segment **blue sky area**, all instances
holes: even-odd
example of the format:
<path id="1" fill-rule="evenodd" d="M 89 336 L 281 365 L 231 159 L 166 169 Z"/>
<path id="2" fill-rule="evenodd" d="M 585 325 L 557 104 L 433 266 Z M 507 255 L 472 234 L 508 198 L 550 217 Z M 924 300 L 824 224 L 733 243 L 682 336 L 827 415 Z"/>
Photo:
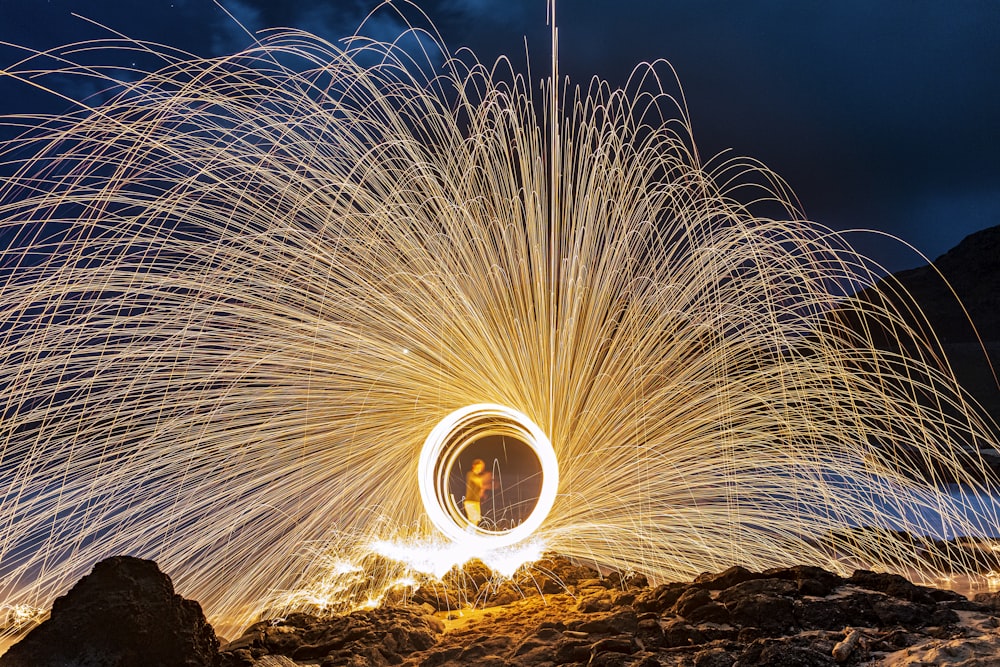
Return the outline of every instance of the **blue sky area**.
<path id="1" fill-rule="evenodd" d="M 974 231 L 1000 223 L 1000 3 L 993 0 L 760 0 L 742 3 L 723 0 L 562 0 L 558 6 L 562 72 L 583 85 L 595 74 L 621 87 L 636 63 L 664 58 L 676 68 L 689 104 L 697 143 L 704 156 L 726 150 L 760 159 L 791 183 L 809 218 L 837 229 L 872 228 L 899 236 L 933 259 Z M 219 0 L 236 21 L 211 0 L 0 0 L 0 40 L 36 49 L 111 36 L 101 28 L 72 15 L 77 13 L 130 37 L 178 47 L 201 56 L 225 55 L 252 42 L 237 21 L 252 31 L 270 27 L 297 27 L 334 42 L 350 34 L 377 3 L 360 0 Z M 523 65 L 526 38 L 536 79 L 546 74 L 549 44 L 545 0 L 425 0 L 419 3 L 453 50 L 468 45 L 486 62 L 506 53 Z M 0 114 L 58 111 L 58 101 L 0 78 Z M 851 242 L 892 271 L 923 264 L 919 257 L 894 244 L 852 235 Z M 390 12 L 382 12 L 368 31 L 386 39 L 395 36 L 404 25 Z M 0 46 L 0 69 L 22 57 L 16 48 Z M 67 94 L 83 93 L 66 80 Z"/>

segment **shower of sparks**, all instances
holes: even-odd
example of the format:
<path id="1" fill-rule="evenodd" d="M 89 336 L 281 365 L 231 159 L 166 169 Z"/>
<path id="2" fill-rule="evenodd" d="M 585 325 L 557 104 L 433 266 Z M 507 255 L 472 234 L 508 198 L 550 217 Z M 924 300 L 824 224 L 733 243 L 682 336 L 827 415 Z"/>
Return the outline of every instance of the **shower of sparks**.
<path id="1" fill-rule="evenodd" d="M 76 48 L 22 62 L 3 73 L 43 87 L 49 75 L 88 76 L 113 88 L 108 102 L 55 117 L 6 118 L 25 133 L 1 147 L 7 178 L 0 186 L 0 596 L 12 610 L 45 608 L 100 558 L 123 553 L 152 558 L 227 636 L 281 599 L 286 608 L 372 604 L 413 574 L 396 550 L 410 543 L 414 562 L 436 533 L 424 515 L 416 474 L 421 446 L 434 425 L 460 406 L 494 402 L 523 412 L 549 436 L 559 463 L 558 497 L 530 542 L 570 556 L 667 580 L 739 563 L 754 568 L 806 562 L 841 571 L 858 563 L 877 568 L 967 570 L 966 556 L 942 548 L 926 561 L 888 532 L 900 528 L 917 535 L 994 534 L 997 516 L 972 501 L 998 487 L 978 453 L 990 432 L 948 370 L 931 334 L 913 330 L 888 301 L 851 302 L 842 296 L 875 282 L 871 265 L 830 232 L 800 218 L 781 179 L 751 160 L 701 160 L 667 66 L 641 66 L 623 90 L 596 80 L 581 91 L 548 78 L 539 93 L 504 62 L 485 68 L 468 55 L 450 60 L 425 32 L 392 45 L 357 39 L 340 48 L 304 33 L 283 30 L 236 56 L 202 60 L 155 45 L 123 42 L 118 46 L 160 55 L 163 67 L 124 84 L 111 78 L 121 71 L 73 66 Z M 908 344 L 893 352 L 879 349 L 863 323 L 885 322 Z M 966 483 L 947 493 L 941 480 Z"/>

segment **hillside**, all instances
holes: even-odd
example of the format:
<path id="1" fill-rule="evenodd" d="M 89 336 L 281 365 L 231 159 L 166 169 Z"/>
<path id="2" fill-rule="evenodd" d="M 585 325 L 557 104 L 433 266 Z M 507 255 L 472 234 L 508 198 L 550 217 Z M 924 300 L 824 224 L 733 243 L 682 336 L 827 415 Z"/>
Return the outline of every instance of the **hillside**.
<path id="1" fill-rule="evenodd" d="M 911 321 L 922 329 L 928 324 L 938 338 L 959 381 L 982 405 L 995 421 L 1000 421 L 1000 391 L 994 371 L 1000 372 L 1000 225 L 973 234 L 929 265 L 897 273 L 884 279 L 872 288 L 861 292 L 857 297 L 869 301 L 878 300 L 880 295 L 887 295 L 904 312 L 911 309 L 911 304 L 904 298 L 893 296 L 905 291 L 919 308 L 927 324 L 921 323 L 921 317 L 914 315 Z M 884 348 L 898 343 L 891 335 L 876 335 L 876 340 Z"/>

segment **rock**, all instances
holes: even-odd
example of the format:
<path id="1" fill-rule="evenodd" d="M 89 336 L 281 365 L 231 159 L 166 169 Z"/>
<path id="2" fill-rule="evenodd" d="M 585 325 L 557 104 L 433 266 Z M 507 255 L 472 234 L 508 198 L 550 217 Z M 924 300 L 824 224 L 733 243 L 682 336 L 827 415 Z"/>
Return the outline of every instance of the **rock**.
<path id="1" fill-rule="evenodd" d="M 829 595 L 833 589 L 822 581 L 817 579 L 807 578 L 797 581 L 797 593 L 802 596 L 806 596 L 823 597 Z"/>
<path id="2" fill-rule="evenodd" d="M 719 642 L 728 642 L 736 639 L 739 633 L 739 629 L 728 623 L 721 623 L 707 622 L 697 626 L 698 630 L 705 636 L 706 643 Z"/>
<path id="3" fill-rule="evenodd" d="M 252 667 L 255 663 L 252 652 L 246 649 L 238 649 L 227 654 L 222 657 L 222 665 L 225 667 Z"/>
<path id="4" fill-rule="evenodd" d="M 443 577 L 444 582 L 454 588 L 464 589 L 474 597 L 479 590 L 494 579 L 495 575 L 485 563 L 479 559 L 472 559 L 460 567 L 455 567 Z"/>
<path id="5" fill-rule="evenodd" d="M 795 582 L 772 578 L 749 580 L 721 591 L 717 599 L 721 603 L 728 606 L 740 600 L 762 595 L 773 596 L 790 596 L 798 593 L 798 587 Z"/>
<path id="6" fill-rule="evenodd" d="M 811 646 L 798 645 L 790 641 L 761 639 L 753 642 L 739 655 L 733 667 L 825 667 L 838 665 L 832 656 L 832 647 L 825 650 Z"/>
<path id="7" fill-rule="evenodd" d="M 753 573 L 746 569 L 740 566 L 733 566 L 720 573 L 703 573 L 694 579 L 694 585 L 711 590 L 722 590 L 750 580 L 761 578 L 760 574 Z"/>
<path id="8" fill-rule="evenodd" d="M 487 606 L 501 606 L 510 604 L 522 598 L 523 594 L 515 588 L 509 581 L 505 581 L 488 591 L 483 601 Z"/>
<path id="9" fill-rule="evenodd" d="M 638 622 L 635 636 L 645 649 L 650 650 L 655 650 L 664 645 L 664 633 L 662 627 L 657 619 L 643 619 Z"/>
<path id="10" fill-rule="evenodd" d="M 844 578 L 816 566 L 798 565 L 793 567 L 768 569 L 761 573 L 762 578 L 769 578 L 796 581 L 800 595 L 827 596 L 844 583 Z"/>
<path id="11" fill-rule="evenodd" d="M 929 589 L 913 584 L 900 575 L 874 572 L 866 570 L 856 570 L 846 582 L 865 589 L 882 592 L 894 597 L 918 603 L 934 603 L 935 601 L 929 594 Z"/>
<path id="12" fill-rule="evenodd" d="M 544 643 L 536 643 L 526 648 L 519 648 L 511 659 L 514 664 L 518 665 L 531 666 L 553 662 L 555 655 L 555 648 L 551 645 Z"/>
<path id="13" fill-rule="evenodd" d="M 125 556 L 118 556 L 101 561 L 66 594 L 53 603 L 50 618 L 38 626 L 0 658 L 0 667 L 148 667 L 153 664 L 183 667 L 214 667 L 220 664 L 219 643 L 213 629 L 207 622 L 199 604 L 175 594 L 171 580 L 151 561 Z"/>
<path id="14" fill-rule="evenodd" d="M 642 574 L 633 572 L 622 573 L 615 571 L 608 575 L 607 580 L 611 587 L 624 590 L 631 589 L 643 589 L 648 587 L 648 580 L 646 576 Z"/>
<path id="15" fill-rule="evenodd" d="M 894 651 L 924 645 L 923 655 L 939 657 L 979 635 L 991 639 L 969 654 L 977 659 L 1000 633 L 1000 621 L 986 615 L 1000 596 L 983 596 L 976 604 L 955 593 L 916 586 L 901 577 L 859 570 L 847 581 L 816 567 L 799 566 L 754 573 L 739 567 L 699 576 L 697 582 L 665 584 L 649 590 L 638 577 L 598 576 L 595 571 L 549 555 L 546 567 L 527 568 L 518 574 L 538 585 L 522 591 L 514 581 L 502 581 L 478 561 L 453 570 L 444 580 L 426 583 L 408 599 L 398 598 L 381 608 L 323 617 L 301 613 L 255 624 L 223 648 L 220 662 L 39 663 L 110 667 L 141 665 L 232 667 L 380 667 L 402 664 L 431 667 L 498 667 L 577 664 L 593 667 L 655 667 L 662 665 L 709 667 L 737 665 L 814 666 L 836 664 L 835 654 L 849 666 Z M 438 608 L 460 602 L 445 630 Z M 503 606 L 470 612 L 470 602 L 482 607 L 497 598 L 509 600 Z M 534 593 L 547 588 L 559 591 L 543 598 Z M 66 609 L 62 601 L 54 607 L 53 619 Z"/>
<path id="16" fill-rule="evenodd" d="M 465 649 L 461 646 L 455 646 L 453 647 L 447 647 L 435 650 L 426 654 L 422 662 L 420 663 L 422 667 L 435 667 L 439 665 L 443 665 L 457 659 Z"/>
<path id="17" fill-rule="evenodd" d="M 932 588 L 928 588 L 927 592 L 931 599 L 936 602 L 959 603 L 964 604 L 969 602 L 968 598 L 961 594 L 951 590 Z"/>
<path id="18" fill-rule="evenodd" d="M 613 604 L 610 591 L 606 589 L 601 589 L 598 591 L 581 597 L 577 605 L 577 610 L 586 613 L 608 612 L 612 608 Z"/>
<path id="19" fill-rule="evenodd" d="M 419 605 L 426 604 L 438 611 L 448 611 L 456 609 L 460 609 L 465 606 L 459 596 L 459 591 L 452 589 L 441 583 L 430 582 L 423 585 L 414 591 L 412 598 L 413 602 Z"/>
<path id="20" fill-rule="evenodd" d="M 504 653 L 510 648 L 512 642 L 509 637 L 500 636 L 494 637 L 484 636 L 472 642 L 463 650 L 459 656 L 459 661 L 466 664 L 479 664 L 481 660 L 488 656 Z M 554 631 L 554 635 L 548 638 L 548 643 L 562 634 Z"/>
<path id="21" fill-rule="evenodd" d="M 571 626 L 572 630 L 564 631 L 564 635 L 576 638 L 583 638 L 593 634 L 635 634 L 638 622 L 637 615 L 633 609 L 626 607 L 605 615 L 573 622 Z M 659 626 L 654 619 L 654 625 Z"/>
<path id="22" fill-rule="evenodd" d="M 613 632 L 609 624 L 606 617 L 599 617 L 597 618 L 592 618 L 573 624 L 573 631 L 585 636 L 607 634 Z"/>
<path id="23" fill-rule="evenodd" d="M 716 602 L 712 601 L 691 611 L 687 617 L 688 620 L 694 623 L 701 624 L 713 623 L 720 624 L 728 624 L 731 620 L 730 613 L 726 607 Z"/>
<path id="24" fill-rule="evenodd" d="M 593 568 L 575 563 L 564 557 L 547 553 L 545 557 L 515 575 L 516 583 L 520 584 L 523 579 L 542 576 L 552 581 L 557 590 L 543 591 L 554 593 L 562 592 L 571 586 L 576 586 L 581 581 L 589 579 L 600 579 L 600 573 Z"/>
<path id="25" fill-rule="evenodd" d="M 959 620 L 957 614 L 950 609 L 933 605 L 911 603 L 907 601 L 894 598 L 887 597 L 883 599 L 874 599 L 872 606 L 879 620 L 879 625 L 883 627 L 901 626 L 911 630 L 933 626 L 942 626 L 954 624 Z"/>
<path id="26" fill-rule="evenodd" d="M 703 644 L 706 640 L 705 635 L 699 629 L 687 622 L 681 619 L 676 619 L 669 622 L 662 627 L 664 647 L 685 647 Z"/>
<path id="27" fill-rule="evenodd" d="M 786 633 L 799 626 L 794 610 L 792 598 L 767 594 L 752 594 L 741 597 L 726 605 L 731 622 L 739 626 L 755 627 L 769 633 Z"/>
<path id="28" fill-rule="evenodd" d="M 606 653 L 595 654 L 591 656 L 587 663 L 587 667 L 633 667 L 634 661 L 630 655 L 612 652 L 604 652 Z"/>
<path id="29" fill-rule="evenodd" d="M 978 593 L 973 597 L 974 602 L 987 608 L 994 611 L 1000 611 L 1000 592 L 987 592 L 983 593 Z"/>
<path id="30" fill-rule="evenodd" d="M 640 590 L 634 589 L 626 591 L 615 589 L 612 592 L 612 603 L 614 607 L 634 607 L 636 601 Z"/>
<path id="31" fill-rule="evenodd" d="M 637 659 L 633 662 L 630 667 L 663 667 L 662 663 L 652 654 L 638 654 L 634 657 Z"/>
<path id="32" fill-rule="evenodd" d="M 223 648 L 223 655 L 232 664 L 238 664 L 236 651 L 248 649 L 256 655 L 282 655 L 299 662 L 311 662 L 320 661 L 331 665 L 350 664 L 353 656 L 363 655 L 369 663 L 382 665 L 400 664 L 406 655 L 431 648 L 444 628 L 440 620 L 426 615 L 421 607 L 408 606 L 359 611 L 346 615 L 321 618 L 307 614 L 295 613 L 281 620 L 258 623 L 248 629 L 243 636 Z"/>
<path id="33" fill-rule="evenodd" d="M 634 609 L 630 607 L 622 607 L 609 615 L 606 621 L 612 632 L 619 634 L 623 634 L 634 635 L 637 629 L 638 621 L 638 617 Z"/>
<path id="34" fill-rule="evenodd" d="M 592 642 L 582 639 L 566 638 L 556 643 L 554 658 L 555 664 L 560 665 L 568 663 L 584 662 L 588 660 L 591 654 L 590 646 Z"/>
<path id="35" fill-rule="evenodd" d="M 946 640 L 931 640 L 887 655 L 884 660 L 886 665 L 911 665 L 915 666 L 932 665 L 936 667 L 995 667 L 1000 661 L 1000 635 L 986 635 L 984 636 Z"/>
<path id="36" fill-rule="evenodd" d="M 798 599 L 793 602 L 794 615 L 803 628 L 818 630 L 840 631 L 845 627 L 872 627 L 878 625 L 878 617 L 872 605 L 871 595 L 857 592 L 845 596 L 831 599 Z"/>
<path id="37" fill-rule="evenodd" d="M 689 584 L 679 583 L 669 583 L 660 585 L 653 589 L 640 593 L 634 603 L 635 608 L 640 611 L 647 612 L 662 612 L 671 608 L 679 598 L 690 586 Z"/>
<path id="38" fill-rule="evenodd" d="M 713 648 L 702 650 L 695 654 L 694 659 L 694 667 L 731 667 L 736 660 L 732 654 L 721 647 L 713 647 Z"/>
<path id="39" fill-rule="evenodd" d="M 686 618 L 690 616 L 697 608 L 713 602 L 711 594 L 707 589 L 692 586 L 683 592 L 677 600 L 673 607 L 673 612 Z"/>

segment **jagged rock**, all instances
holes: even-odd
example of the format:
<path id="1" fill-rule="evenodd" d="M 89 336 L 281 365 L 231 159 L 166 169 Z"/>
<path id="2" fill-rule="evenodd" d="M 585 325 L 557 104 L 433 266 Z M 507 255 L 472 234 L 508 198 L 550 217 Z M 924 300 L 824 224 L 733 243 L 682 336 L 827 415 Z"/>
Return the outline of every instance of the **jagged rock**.
<path id="1" fill-rule="evenodd" d="M 730 587 L 720 592 L 717 598 L 719 602 L 728 606 L 741 600 L 760 595 L 775 596 L 790 596 L 798 592 L 798 587 L 796 583 L 785 580 L 773 578 L 753 579 Z"/>
<path id="2" fill-rule="evenodd" d="M 753 573 L 746 569 L 740 566 L 733 566 L 720 573 L 703 573 L 696 578 L 693 583 L 698 586 L 711 590 L 722 590 L 750 580 L 760 578 L 760 574 Z"/>
<path id="3" fill-rule="evenodd" d="M 636 631 L 636 637 L 647 650 L 655 650 L 664 645 L 664 632 L 662 626 L 657 618 L 644 618 L 638 621 Z"/>
<path id="4" fill-rule="evenodd" d="M 454 568 L 446 574 L 443 580 L 447 584 L 465 589 L 474 593 L 496 577 L 485 563 L 479 559 L 472 559 L 464 564 L 461 568 Z"/>
<path id="5" fill-rule="evenodd" d="M 974 597 L 974 602 L 987 608 L 994 611 L 1000 611 L 1000 592 L 988 592 L 984 593 L 977 593 Z"/>
<path id="6" fill-rule="evenodd" d="M 515 588 L 509 581 L 505 581 L 488 591 L 484 598 L 481 598 L 486 606 L 501 606 L 510 604 L 522 598 L 523 594 Z"/>
<path id="7" fill-rule="evenodd" d="M 608 575 L 607 580 L 612 587 L 625 590 L 630 589 L 643 589 L 648 587 L 648 580 L 646 576 L 642 574 L 633 572 L 625 573 L 621 573 L 616 571 Z"/>
<path id="8" fill-rule="evenodd" d="M 555 653 L 555 648 L 552 643 L 546 641 L 535 639 L 529 639 L 519 645 L 514 651 L 513 660 L 517 665 L 535 665 L 541 663 L 554 661 Z"/>
<path id="9" fill-rule="evenodd" d="M 468 645 L 458 656 L 459 661 L 468 664 L 478 663 L 489 656 L 507 652 L 512 643 L 509 637 L 498 636 L 494 637 L 487 636 L 483 636 L 478 638 Z M 547 640 L 541 640 L 551 643 L 551 641 L 560 636 L 560 633 L 556 632 Z"/>
<path id="10" fill-rule="evenodd" d="M 680 595 L 673 607 L 673 612 L 678 615 L 688 618 L 697 608 L 713 602 L 711 594 L 707 589 L 691 586 Z"/>
<path id="11" fill-rule="evenodd" d="M 758 648 L 755 642 L 739 656 L 733 667 L 826 667 L 838 664 L 830 654 L 810 647 L 800 646 L 790 646 L 782 644 L 768 644 Z"/>
<path id="12" fill-rule="evenodd" d="M 442 583 L 428 582 L 413 592 L 412 601 L 417 604 L 426 604 L 439 611 L 449 611 L 463 608 L 465 605 L 462 597 L 459 597 L 460 592 L 448 587 Z"/>
<path id="13" fill-rule="evenodd" d="M 768 569 L 761 573 L 761 578 L 795 581 L 800 595 L 824 596 L 828 595 L 834 590 L 845 582 L 842 577 L 815 566 L 799 565 L 794 567 Z"/>
<path id="14" fill-rule="evenodd" d="M 721 647 L 714 647 L 697 652 L 694 657 L 694 667 L 732 667 L 734 660 L 734 656 L 728 651 Z"/>
<path id="15" fill-rule="evenodd" d="M 684 647 L 704 644 L 706 640 L 705 635 L 698 628 L 687 622 L 681 619 L 674 619 L 666 624 L 663 628 L 663 637 L 665 647 Z"/>
<path id="16" fill-rule="evenodd" d="M 713 601 L 709 603 L 696 608 L 689 612 L 687 619 L 693 623 L 704 624 L 708 624 L 712 623 L 723 624 L 729 623 L 731 619 L 730 613 L 726 607 Z"/>
<path id="17" fill-rule="evenodd" d="M 549 555 L 536 562 L 518 576 L 528 578 L 542 576 L 553 582 L 556 586 L 556 590 L 542 591 L 555 593 L 563 591 L 572 586 L 576 586 L 581 581 L 589 579 L 600 579 L 600 572 L 590 567 L 575 563 L 566 558 L 554 555 Z"/>
<path id="18" fill-rule="evenodd" d="M 171 580 L 151 561 L 125 556 L 118 556 L 101 561 L 66 594 L 53 603 L 50 617 L 0 657 L 1 667 L 213 667 L 219 664 L 219 644 L 213 629 L 207 622 L 199 604 L 175 594 Z"/>
<path id="19" fill-rule="evenodd" d="M 564 638 L 556 644 L 554 659 L 555 664 L 560 665 L 568 663 L 585 662 L 589 659 L 591 652 L 591 646 L 592 642 L 584 639 Z"/>
<path id="20" fill-rule="evenodd" d="M 795 613 L 792 599 L 776 595 L 755 594 L 743 597 L 726 606 L 731 622 L 740 626 L 755 627 L 767 632 L 780 633 L 790 632 L 799 626 Z"/>
<path id="21" fill-rule="evenodd" d="M 577 605 L 577 610 L 586 613 L 608 612 L 613 607 L 613 602 L 611 594 L 607 589 L 600 589 L 581 598 Z"/>
<path id="22" fill-rule="evenodd" d="M 877 624 L 878 618 L 872 607 L 869 594 L 854 593 L 831 599 L 808 600 L 804 599 L 795 600 L 793 604 L 795 617 L 803 628 L 814 630 L 838 630 L 850 626 L 873 626 Z"/>
<path id="23" fill-rule="evenodd" d="M 636 589 L 626 591 L 616 590 L 612 590 L 612 599 L 613 607 L 628 607 L 633 608 L 638 597 L 640 591 Z"/>
<path id="24" fill-rule="evenodd" d="M 544 568 L 526 568 L 517 577 L 546 578 L 558 592 L 541 596 L 539 587 L 521 587 L 516 581 L 503 583 L 479 562 L 452 571 L 443 581 L 424 584 L 424 590 L 462 605 L 449 611 L 438 611 L 439 605 L 417 604 L 421 596 L 398 600 L 382 608 L 326 617 L 299 613 L 255 624 L 223 648 L 221 667 L 379 667 L 402 664 L 431 667 L 499 667 L 573 664 L 612 667 L 751 665 L 832 665 L 834 647 L 856 629 L 853 648 L 841 664 L 856 665 L 888 653 L 919 646 L 923 655 L 939 657 L 965 642 L 975 642 L 975 664 L 1000 664 L 1000 620 L 989 616 L 1000 595 L 982 596 L 977 604 L 955 593 L 917 586 L 900 577 L 858 570 L 849 580 L 808 565 L 754 573 L 739 567 L 700 576 L 697 581 L 642 588 L 637 577 L 600 577 L 590 568 L 572 566 L 567 559 L 549 555 Z M 501 607 L 486 607 L 506 584 L 518 596 Z M 194 663 L 145 661 L 136 664 L 170 667 Z M 65 663 L 48 664 L 116 666 L 120 663 Z M 994 646 L 998 655 L 980 658 Z"/>
<path id="25" fill-rule="evenodd" d="M 966 596 L 951 590 L 931 588 L 927 590 L 930 597 L 935 603 L 947 603 L 949 607 L 953 609 L 960 608 L 971 611 L 977 610 L 981 610 L 980 605 L 970 601 Z"/>
<path id="26" fill-rule="evenodd" d="M 248 628 L 244 635 L 223 648 L 223 653 L 230 664 L 240 664 L 238 651 L 247 650 L 256 658 L 266 655 L 282 655 L 297 661 L 320 661 L 331 664 L 349 664 L 352 655 L 365 655 L 370 664 L 400 664 L 405 655 L 431 648 L 444 627 L 438 619 L 427 616 L 420 607 L 397 607 L 354 612 L 348 615 L 323 618 L 301 613 L 292 614 L 284 619 L 271 622 L 262 622 Z"/>
<path id="27" fill-rule="evenodd" d="M 606 620 L 611 632 L 618 634 L 623 634 L 634 635 L 637 629 L 638 622 L 638 618 L 635 610 L 630 607 L 624 607 L 615 611 L 608 616 Z"/>
<path id="28" fill-rule="evenodd" d="M 936 601 L 929 595 L 929 589 L 914 584 L 898 574 L 878 573 L 866 570 L 856 570 L 846 582 L 869 590 L 882 592 L 894 597 L 918 603 L 932 603 Z"/>
<path id="29" fill-rule="evenodd" d="M 634 605 L 639 611 L 648 612 L 662 612 L 671 608 L 685 591 L 689 588 L 689 584 L 679 583 L 670 583 L 668 584 L 662 584 L 651 590 L 644 591 L 640 593 L 634 603 Z"/>

